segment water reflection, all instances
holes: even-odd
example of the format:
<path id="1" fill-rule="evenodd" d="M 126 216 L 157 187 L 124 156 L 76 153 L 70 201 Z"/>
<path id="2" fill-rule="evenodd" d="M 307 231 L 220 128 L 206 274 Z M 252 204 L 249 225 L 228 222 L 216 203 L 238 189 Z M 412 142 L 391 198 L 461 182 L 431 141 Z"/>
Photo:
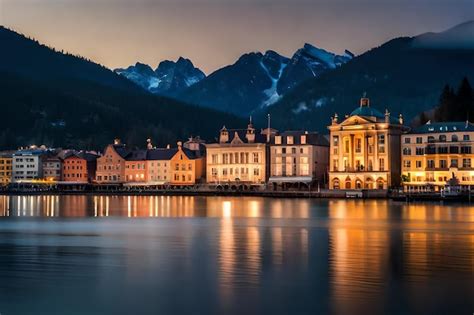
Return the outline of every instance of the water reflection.
<path id="1" fill-rule="evenodd" d="M 45 263 L 51 272 L 67 264 L 64 259 L 78 262 L 87 258 L 84 269 L 78 268 L 77 280 L 89 272 L 93 288 L 98 285 L 108 290 L 133 284 L 134 292 L 153 292 L 164 295 L 169 290 L 182 293 L 182 300 L 205 300 L 208 307 L 201 313 L 249 313 L 256 308 L 267 313 L 289 313 L 296 310 L 302 313 L 366 314 L 371 313 L 428 313 L 434 311 L 448 313 L 452 309 L 471 310 L 474 290 L 474 208 L 467 205 L 415 204 L 395 203 L 382 200 L 328 200 L 169 196 L 0 196 L 0 217 L 34 217 L 55 218 L 32 225 L 21 225 L 32 220 L 0 219 L 0 256 L 9 261 L 33 261 L 35 268 L 29 271 L 30 262 L 22 265 L 21 274 L 33 274 L 45 268 L 43 261 L 54 261 L 53 266 Z M 18 265 L 10 263 L 0 269 L 0 278 L 8 274 L 10 281 L 16 281 L 10 269 Z M 11 292 L 0 283 L 0 300 Z M 111 266 L 120 270 L 120 277 L 106 272 Z M 84 237 L 88 237 L 85 245 L 78 245 Z M 105 217 L 120 217 L 124 220 L 110 220 Z M 163 313 L 177 313 L 170 308 Z M 106 286 L 111 276 L 113 285 Z M 29 258 L 28 247 L 34 253 Z M 22 281 L 17 287 L 25 287 Z"/>

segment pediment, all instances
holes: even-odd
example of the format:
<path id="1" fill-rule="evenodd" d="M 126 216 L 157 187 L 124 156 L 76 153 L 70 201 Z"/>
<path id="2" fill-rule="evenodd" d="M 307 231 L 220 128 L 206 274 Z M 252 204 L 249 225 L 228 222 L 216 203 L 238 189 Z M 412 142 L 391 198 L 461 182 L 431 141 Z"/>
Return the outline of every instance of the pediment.
<path id="1" fill-rule="evenodd" d="M 240 144 L 244 143 L 240 138 L 237 132 L 235 132 L 234 136 L 231 142 L 231 144 Z"/>
<path id="2" fill-rule="evenodd" d="M 356 116 L 352 116 L 344 120 L 340 125 L 343 126 L 347 126 L 356 125 L 373 123 L 374 122 L 370 120 L 365 117 L 363 117 L 355 115 Z"/>

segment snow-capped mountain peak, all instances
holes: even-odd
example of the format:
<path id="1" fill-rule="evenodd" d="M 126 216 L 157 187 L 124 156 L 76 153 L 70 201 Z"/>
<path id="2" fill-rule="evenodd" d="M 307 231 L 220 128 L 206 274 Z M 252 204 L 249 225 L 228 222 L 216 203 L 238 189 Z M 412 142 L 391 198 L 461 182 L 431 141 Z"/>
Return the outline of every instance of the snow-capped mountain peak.
<path id="1" fill-rule="evenodd" d="M 168 60 L 161 61 L 154 71 L 149 65 L 137 62 L 134 66 L 130 66 L 125 69 L 115 69 L 114 71 L 119 74 L 124 76 L 147 90 L 155 94 L 174 96 L 184 89 L 196 83 L 205 78 L 205 74 L 200 69 L 196 68 L 190 60 L 182 57 L 179 57 L 176 62 Z"/>

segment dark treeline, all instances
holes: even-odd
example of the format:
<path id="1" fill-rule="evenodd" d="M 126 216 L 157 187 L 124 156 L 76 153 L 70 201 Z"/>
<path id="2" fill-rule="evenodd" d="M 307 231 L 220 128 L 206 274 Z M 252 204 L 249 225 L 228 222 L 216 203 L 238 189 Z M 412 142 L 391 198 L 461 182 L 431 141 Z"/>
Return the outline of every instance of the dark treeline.
<path id="1" fill-rule="evenodd" d="M 472 121 L 474 118 L 474 92 L 467 78 L 464 78 L 461 82 L 457 89 L 455 89 L 451 86 L 446 84 L 439 98 L 439 103 L 431 113 L 426 112 L 422 112 L 419 117 L 419 123 L 423 124 L 430 120 L 436 122 L 459 121 Z"/>

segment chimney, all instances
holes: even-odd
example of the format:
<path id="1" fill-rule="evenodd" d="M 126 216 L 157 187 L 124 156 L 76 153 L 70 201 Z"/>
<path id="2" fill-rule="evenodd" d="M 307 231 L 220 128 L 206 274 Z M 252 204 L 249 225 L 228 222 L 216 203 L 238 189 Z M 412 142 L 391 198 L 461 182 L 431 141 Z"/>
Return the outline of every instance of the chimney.
<path id="1" fill-rule="evenodd" d="M 152 144 L 151 139 L 147 139 L 147 150 L 149 150 L 153 149 L 153 145 Z"/>
<path id="2" fill-rule="evenodd" d="M 183 142 L 179 141 L 177 143 L 178 148 L 181 148 L 182 147 L 182 143 Z"/>

